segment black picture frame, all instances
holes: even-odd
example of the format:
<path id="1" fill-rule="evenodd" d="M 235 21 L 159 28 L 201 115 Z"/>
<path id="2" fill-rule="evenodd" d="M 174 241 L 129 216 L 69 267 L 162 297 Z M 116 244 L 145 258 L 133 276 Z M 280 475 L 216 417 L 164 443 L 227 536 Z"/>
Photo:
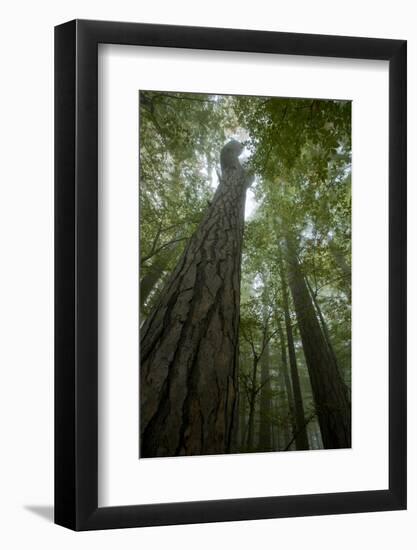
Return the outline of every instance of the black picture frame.
<path id="1" fill-rule="evenodd" d="M 406 111 L 406 41 L 212 28 L 203 28 L 97 21 L 75 20 L 55 27 L 55 523 L 76 530 L 86 530 L 317 515 L 406 509 Z M 98 45 L 104 43 L 199 49 L 232 51 L 380 60 L 389 61 L 389 476 L 389 489 L 383 490 L 190 502 L 103 507 L 98 507 L 98 314 L 98 68 Z"/>

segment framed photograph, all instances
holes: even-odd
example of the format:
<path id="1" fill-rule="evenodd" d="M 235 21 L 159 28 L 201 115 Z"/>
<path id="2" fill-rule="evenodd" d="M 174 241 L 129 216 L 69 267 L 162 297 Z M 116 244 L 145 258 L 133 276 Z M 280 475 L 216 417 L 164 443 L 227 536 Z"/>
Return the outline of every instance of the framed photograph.
<path id="1" fill-rule="evenodd" d="M 55 523 L 76 530 L 86 530 L 406 509 L 406 41 L 395 40 L 77 20 L 55 27 Z"/>

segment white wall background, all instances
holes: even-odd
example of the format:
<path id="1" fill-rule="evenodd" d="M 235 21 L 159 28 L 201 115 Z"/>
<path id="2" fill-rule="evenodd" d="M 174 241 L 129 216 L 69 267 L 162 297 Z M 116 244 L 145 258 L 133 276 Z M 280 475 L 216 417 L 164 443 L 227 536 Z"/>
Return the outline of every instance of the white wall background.
<path id="1" fill-rule="evenodd" d="M 50 549 L 89 548 L 93 545 L 101 548 L 205 548 L 236 546 L 240 549 L 284 546 L 342 550 L 371 545 L 382 550 L 395 547 L 414 548 L 417 540 L 417 445 L 416 426 L 417 410 L 416 387 L 417 271 L 416 161 L 417 139 L 417 44 L 415 3 L 411 0 L 350 1 L 341 3 L 330 0 L 273 2 L 266 0 L 231 2 L 216 0 L 206 3 L 181 0 L 143 2 L 123 0 L 16 1 L 4 5 L 0 12 L 1 69 L 0 132 L 1 145 L 0 180 L 2 195 L 0 202 L 0 326 L 0 508 L 0 544 L 7 549 L 32 547 Z M 407 39 L 409 58 L 409 281 L 409 511 L 383 513 L 154 528 L 76 534 L 52 524 L 53 470 L 53 26 L 76 17 L 81 18 L 243 28 L 313 33 L 356 35 Z"/>

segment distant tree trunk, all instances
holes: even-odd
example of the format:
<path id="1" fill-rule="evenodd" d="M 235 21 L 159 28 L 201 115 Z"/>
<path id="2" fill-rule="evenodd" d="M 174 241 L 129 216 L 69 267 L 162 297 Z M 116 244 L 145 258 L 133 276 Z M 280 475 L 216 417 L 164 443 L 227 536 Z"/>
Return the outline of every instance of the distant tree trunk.
<path id="1" fill-rule="evenodd" d="M 145 276 L 144 274 L 140 281 L 140 307 L 142 312 L 146 301 L 154 288 L 163 275 L 169 263 L 174 260 L 175 256 L 179 255 L 179 242 L 175 242 L 155 257 L 150 265 L 146 269 Z"/>
<path id="2" fill-rule="evenodd" d="M 140 399 L 141 457 L 226 453 L 231 450 L 234 442 L 238 411 L 238 342 L 240 295 L 240 272 L 244 217 L 245 196 L 248 183 L 247 177 L 238 159 L 243 147 L 233 140 L 223 148 L 221 155 L 222 177 L 211 204 L 199 226 L 187 245 L 172 274 L 167 281 L 158 301 L 141 329 L 140 352 Z"/>
<path id="3" fill-rule="evenodd" d="M 247 420 L 247 411 L 246 400 L 243 396 L 241 391 L 239 391 L 239 423 L 236 436 L 237 442 L 237 450 L 240 451 L 244 450 L 246 440 Z"/>
<path id="4" fill-rule="evenodd" d="M 295 411 L 296 427 L 296 436 L 295 441 L 297 450 L 309 450 L 303 402 L 300 383 L 294 344 L 292 325 L 289 310 L 289 300 L 286 275 L 281 255 L 279 255 L 279 263 L 282 288 L 284 314 L 287 338 L 288 350 L 293 394 Z"/>
<path id="5" fill-rule="evenodd" d="M 308 431 L 309 439 L 311 443 L 310 448 L 313 449 L 319 449 L 323 448 L 321 440 L 320 431 L 318 424 L 317 426 L 317 421 L 315 418 L 314 421 L 310 422 L 308 426 Z"/>
<path id="6" fill-rule="evenodd" d="M 157 283 L 162 276 L 164 269 L 163 264 L 155 260 L 152 264 L 147 270 L 146 274 L 141 278 L 140 283 L 140 302 L 141 312 L 143 312 L 144 306 L 147 299 Z"/>
<path id="7" fill-rule="evenodd" d="M 260 421 L 259 444 L 259 451 L 270 451 L 272 448 L 272 435 L 271 412 L 271 388 L 270 365 L 270 348 L 269 341 L 266 345 L 261 358 L 261 375 L 260 406 Z"/>
<path id="8" fill-rule="evenodd" d="M 271 412 L 273 420 L 271 423 L 271 430 L 272 436 L 271 438 L 272 450 L 277 451 L 281 448 L 280 440 L 287 437 L 286 432 L 288 432 L 288 426 L 283 424 L 281 425 L 279 421 L 281 414 L 280 410 L 282 402 L 279 396 L 276 398 L 271 400 Z M 278 395 L 283 390 L 280 386 L 280 381 L 278 381 L 277 388 Z"/>
<path id="9" fill-rule="evenodd" d="M 283 450 L 291 439 L 293 434 L 292 430 L 295 429 L 295 423 L 291 414 L 289 411 L 289 404 L 283 376 L 282 369 L 280 369 L 279 372 L 278 397 L 276 401 L 276 409 L 274 412 L 274 416 L 276 420 L 273 424 L 277 431 L 278 437 L 278 444 L 273 448 L 277 450 Z"/>
<path id="10" fill-rule="evenodd" d="M 254 356 L 253 360 L 253 364 L 251 380 L 251 385 L 249 395 L 249 410 L 247 428 L 247 432 L 246 451 L 254 451 L 254 439 L 255 417 L 255 409 L 257 393 L 257 372 L 259 360 L 258 356 Z"/>
<path id="11" fill-rule="evenodd" d="M 294 399 L 288 369 L 287 357 L 284 333 L 283 332 L 281 321 L 278 318 L 278 333 L 280 341 L 281 355 L 281 361 L 280 372 L 287 398 L 288 408 L 289 417 L 291 426 L 291 436 L 288 436 L 284 444 L 287 445 L 290 438 L 294 436 L 297 431 Z"/>
<path id="12" fill-rule="evenodd" d="M 347 389 L 327 345 L 321 328 L 302 272 L 296 254 L 295 246 L 290 236 L 286 236 L 289 283 L 294 303 L 305 356 L 311 382 L 312 389 L 324 447 L 329 448 L 346 448 L 351 446 L 351 407 Z"/>

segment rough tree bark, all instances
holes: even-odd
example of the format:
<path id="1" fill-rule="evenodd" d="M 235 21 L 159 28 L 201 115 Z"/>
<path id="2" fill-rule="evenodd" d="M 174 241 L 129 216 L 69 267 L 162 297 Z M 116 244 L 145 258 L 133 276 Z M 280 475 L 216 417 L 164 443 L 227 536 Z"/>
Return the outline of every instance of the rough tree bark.
<path id="1" fill-rule="evenodd" d="M 159 300 L 141 329 L 140 350 L 140 395 L 141 457 L 226 453 L 231 450 L 238 413 L 238 339 L 240 296 L 240 271 L 246 189 L 250 182 L 238 159 L 243 146 L 232 140 L 221 151 L 222 176 L 210 206 L 196 231 L 188 243 L 176 267 L 166 283 Z"/>
<path id="2" fill-rule="evenodd" d="M 317 317 L 296 253 L 295 246 L 290 236 L 286 236 L 286 243 L 289 279 L 289 284 L 292 294 L 309 374 L 324 448 L 347 448 L 351 446 L 351 406 L 347 388 L 340 374 L 327 344 Z"/>
<path id="3" fill-rule="evenodd" d="M 287 338 L 289 360 L 292 384 L 294 402 L 296 426 L 296 433 L 295 442 L 297 450 L 308 450 L 309 448 L 304 409 L 296 357 L 292 326 L 289 310 L 289 300 L 286 276 L 281 255 L 280 254 L 278 260 L 279 262 L 280 274 L 282 286 L 283 302 L 284 315 Z"/>

